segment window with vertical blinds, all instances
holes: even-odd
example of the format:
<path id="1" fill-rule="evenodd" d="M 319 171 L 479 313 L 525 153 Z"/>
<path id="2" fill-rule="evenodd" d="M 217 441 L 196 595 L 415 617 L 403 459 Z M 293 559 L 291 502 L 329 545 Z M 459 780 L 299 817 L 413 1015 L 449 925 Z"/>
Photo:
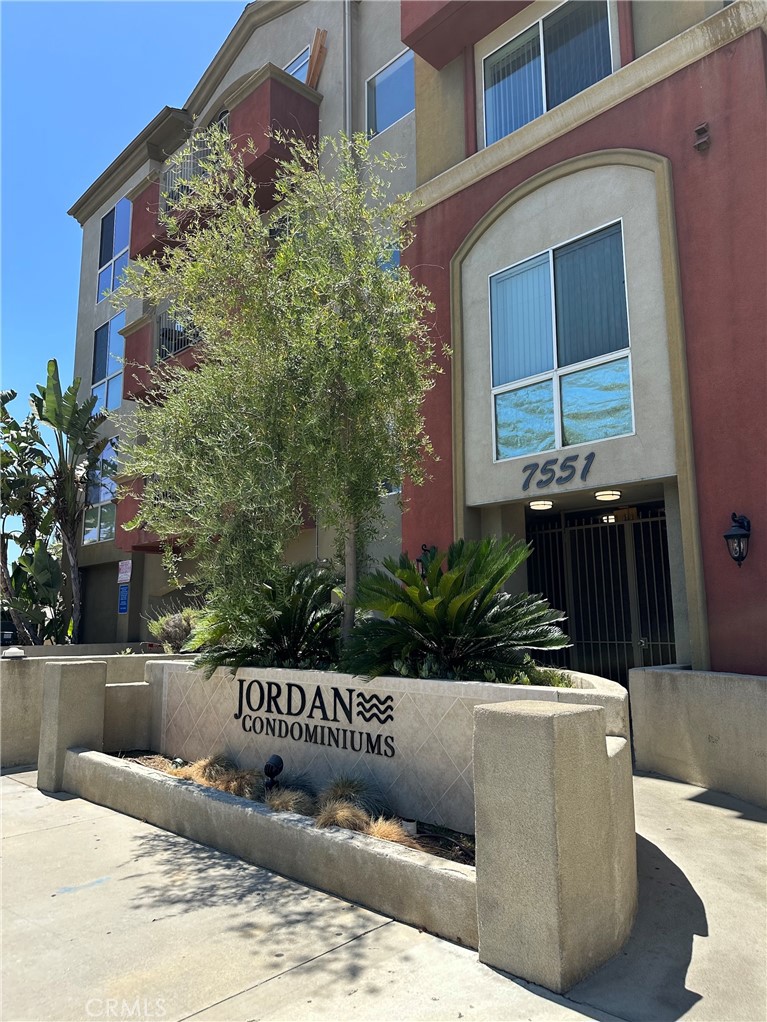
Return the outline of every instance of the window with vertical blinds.
<path id="1" fill-rule="evenodd" d="M 493 396 L 496 460 L 632 433 L 633 429 L 626 292 L 621 223 L 617 223 L 541 254 L 490 277 L 490 306 Z"/>
<path id="2" fill-rule="evenodd" d="M 484 64 L 485 126 L 486 144 L 490 145 L 610 74 L 612 67 L 607 0 L 570 0 L 487 58 Z"/>

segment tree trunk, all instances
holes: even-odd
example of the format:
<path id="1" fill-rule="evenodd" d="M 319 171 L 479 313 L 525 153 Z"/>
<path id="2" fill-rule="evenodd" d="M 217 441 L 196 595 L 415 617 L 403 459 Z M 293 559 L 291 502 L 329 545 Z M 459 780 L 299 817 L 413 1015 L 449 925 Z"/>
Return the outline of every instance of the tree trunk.
<path id="1" fill-rule="evenodd" d="M 357 530 L 356 523 L 350 522 L 347 528 L 344 551 L 345 565 L 345 578 L 344 611 L 342 629 L 342 641 L 344 645 L 349 641 L 354 624 L 354 602 L 356 598 L 357 574 Z"/>
<path id="2" fill-rule="evenodd" d="M 69 569 L 72 600 L 72 633 L 71 640 L 73 644 L 80 643 L 80 629 L 82 594 L 81 579 L 78 560 L 77 539 L 70 536 L 62 531 L 62 545 L 67 558 Z"/>

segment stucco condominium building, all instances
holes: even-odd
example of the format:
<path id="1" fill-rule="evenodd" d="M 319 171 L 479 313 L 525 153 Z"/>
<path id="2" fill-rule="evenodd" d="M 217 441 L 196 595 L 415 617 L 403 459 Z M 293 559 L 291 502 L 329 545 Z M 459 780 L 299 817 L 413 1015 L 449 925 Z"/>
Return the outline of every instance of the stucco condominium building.
<path id="1" fill-rule="evenodd" d="M 623 681 L 630 665 L 676 663 L 744 673 L 767 673 L 767 484 L 765 480 L 767 265 L 766 5 L 756 0 L 606 0 L 553 2 L 260 0 L 247 7 L 182 109 L 165 107 L 71 209 L 84 231 L 75 371 L 110 409 L 124 406 L 152 384 L 134 365 L 172 358 L 193 365 L 195 342 L 160 309 L 131 308 L 116 317 L 103 294 L 116 285 L 125 260 L 158 251 L 164 242 L 157 218 L 163 193 L 173 189 L 163 163 L 191 134 L 219 120 L 235 138 L 252 136 L 258 144 L 248 169 L 262 185 L 264 213 L 274 204 L 270 184 L 280 152 L 264 134 L 274 123 L 309 136 L 367 130 L 375 146 L 405 158 L 394 188 L 416 194 L 416 241 L 401 257 L 435 302 L 435 330 L 453 352 L 424 407 L 437 458 L 425 487 L 404 491 L 410 507 L 402 519 L 390 513 L 389 549 L 443 546 L 455 538 L 514 533 L 531 541 L 535 551 L 515 584 L 545 594 L 568 613 L 573 644 L 565 663 Z M 86 641 L 128 640 L 145 634 L 143 619 L 168 593 L 153 535 L 120 529 L 136 507 L 132 498 L 115 505 L 108 461 L 94 487 L 83 538 Z M 734 511 L 752 520 L 751 550 L 739 567 L 722 539 Z M 329 538 L 311 527 L 289 553 L 298 559 L 324 553 Z M 129 588 L 118 607 L 118 561 L 131 561 Z"/>

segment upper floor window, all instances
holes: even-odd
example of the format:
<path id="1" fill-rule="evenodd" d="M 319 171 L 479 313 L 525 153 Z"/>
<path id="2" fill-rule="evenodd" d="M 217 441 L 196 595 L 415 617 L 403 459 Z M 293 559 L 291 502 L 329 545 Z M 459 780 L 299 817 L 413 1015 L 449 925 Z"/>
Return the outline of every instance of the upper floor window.
<path id="1" fill-rule="evenodd" d="M 628 325 L 621 223 L 617 223 L 497 273 L 490 278 L 490 297 L 495 458 L 499 460 L 633 433 L 633 424 Z"/>
<path id="2" fill-rule="evenodd" d="M 129 257 L 128 249 L 129 245 L 131 210 L 131 202 L 123 197 L 115 207 L 102 217 L 101 224 L 97 294 L 97 304 L 120 286 L 121 274 L 127 265 Z"/>
<path id="3" fill-rule="evenodd" d="M 307 79 L 308 68 L 310 56 L 310 47 L 307 47 L 303 50 L 283 69 L 289 74 L 295 77 L 300 81 L 305 83 Z"/>
<path id="4" fill-rule="evenodd" d="M 374 135 L 381 132 L 415 109 L 414 59 L 412 50 L 406 50 L 374 75 L 367 82 L 367 134 Z"/>
<path id="5" fill-rule="evenodd" d="M 96 410 L 104 409 L 111 411 L 118 409 L 121 405 L 123 384 L 122 375 L 124 349 L 124 339 L 120 331 L 125 327 L 125 312 L 123 311 L 95 330 L 91 393 L 97 397 Z"/>
<path id="6" fill-rule="evenodd" d="M 114 501 L 117 489 L 116 479 L 117 473 L 117 437 L 108 442 L 97 465 L 88 475 L 87 501 L 89 505 L 84 514 L 83 544 L 114 540 L 115 534 L 116 507 Z"/>
<path id="7" fill-rule="evenodd" d="M 486 58 L 484 64 L 485 142 L 489 145 L 609 75 L 612 70 L 608 0 L 570 0 Z"/>

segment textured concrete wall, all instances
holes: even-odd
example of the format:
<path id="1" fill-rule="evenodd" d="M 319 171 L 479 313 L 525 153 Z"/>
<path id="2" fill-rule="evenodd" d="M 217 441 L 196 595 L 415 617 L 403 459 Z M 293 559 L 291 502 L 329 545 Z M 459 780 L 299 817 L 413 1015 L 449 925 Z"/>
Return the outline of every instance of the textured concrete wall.
<path id="1" fill-rule="evenodd" d="M 114 752 L 136 750 L 146 750 L 150 748 L 152 697 L 151 687 L 143 682 L 107 684 L 104 717 L 104 738 L 103 747 L 106 752 Z"/>
<path id="2" fill-rule="evenodd" d="M 95 659 L 105 664 L 107 685 L 118 685 L 144 682 L 145 665 L 157 660 L 179 660 L 178 655 L 156 654 L 134 654 L 130 656 L 98 655 L 104 650 L 112 651 L 113 646 L 96 645 L 71 647 L 33 647 L 34 650 L 56 650 L 56 655 L 47 657 L 35 652 L 21 660 L 0 660 L 0 749 L 3 767 L 37 763 L 43 692 L 43 681 L 46 664 L 61 662 L 66 663 L 79 663 Z M 130 723 L 123 725 L 116 719 L 110 734 L 141 737 L 145 732 L 140 726 L 136 731 Z M 135 716 L 131 703 L 115 704 L 122 705 L 130 718 Z M 114 748 L 132 748 L 145 747 L 144 742 L 131 745 L 119 744 Z M 69 655 L 69 651 L 81 650 L 80 655 Z"/>
<path id="3" fill-rule="evenodd" d="M 562 993 L 618 952 L 629 935 L 636 910 L 637 879 L 630 755 L 626 739 L 605 739 L 604 711 L 597 707 L 578 707 L 531 701 L 476 707 L 474 718 L 474 769 L 476 808 L 477 891 L 480 961 Z"/>
<path id="4" fill-rule="evenodd" d="M 284 758 L 286 774 L 305 773 L 318 785 L 341 773 L 361 776 L 376 783 L 397 814 L 471 833 L 475 827 L 472 762 L 472 713 L 477 704 L 515 700 L 545 700 L 555 704 L 592 704 L 604 707 L 606 734 L 628 738 L 627 693 L 620 685 L 590 676 L 573 674 L 574 688 L 564 689 L 383 677 L 369 683 L 344 674 L 245 668 L 235 677 L 228 671 L 217 671 L 210 680 L 180 664 L 154 665 L 150 681 L 153 688 L 152 748 L 166 755 L 191 761 L 217 753 L 225 753 L 243 767 L 261 767 L 274 752 Z M 249 689 L 252 706 L 240 705 L 241 693 Z M 346 701 L 349 712 L 345 712 L 340 700 Z"/>
<path id="5" fill-rule="evenodd" d="M 318 830 L 310 819 L 292 814 L 271 812 L 264 806 L 93 752 L 69 752 L 66 757 L 65 786 L 68 791 L 256 864 L 467 946 L 477 948 L 477 920 L 474 869 L 401 846 L 336 828 Z"/>
<path id="6" fill-rule="evenodd" d="M 106 664 L 95 661 L 46 663 L 43 684 L 43 698 L 41 722 L 37 785 L 42 791 L 56 792 L 62 790 L 65 754 L 70 747 L 81 746 L 98 751 L 103 748 L 106 677 Z"/>
<path id="7" fill-rule="evenodd" d="M 634 745 L 637 768 L 729 793 L 767 808 L 767 677 L 761 676 L 651 668 L 632 670 L 628 678 L 631 695 Z"/>

